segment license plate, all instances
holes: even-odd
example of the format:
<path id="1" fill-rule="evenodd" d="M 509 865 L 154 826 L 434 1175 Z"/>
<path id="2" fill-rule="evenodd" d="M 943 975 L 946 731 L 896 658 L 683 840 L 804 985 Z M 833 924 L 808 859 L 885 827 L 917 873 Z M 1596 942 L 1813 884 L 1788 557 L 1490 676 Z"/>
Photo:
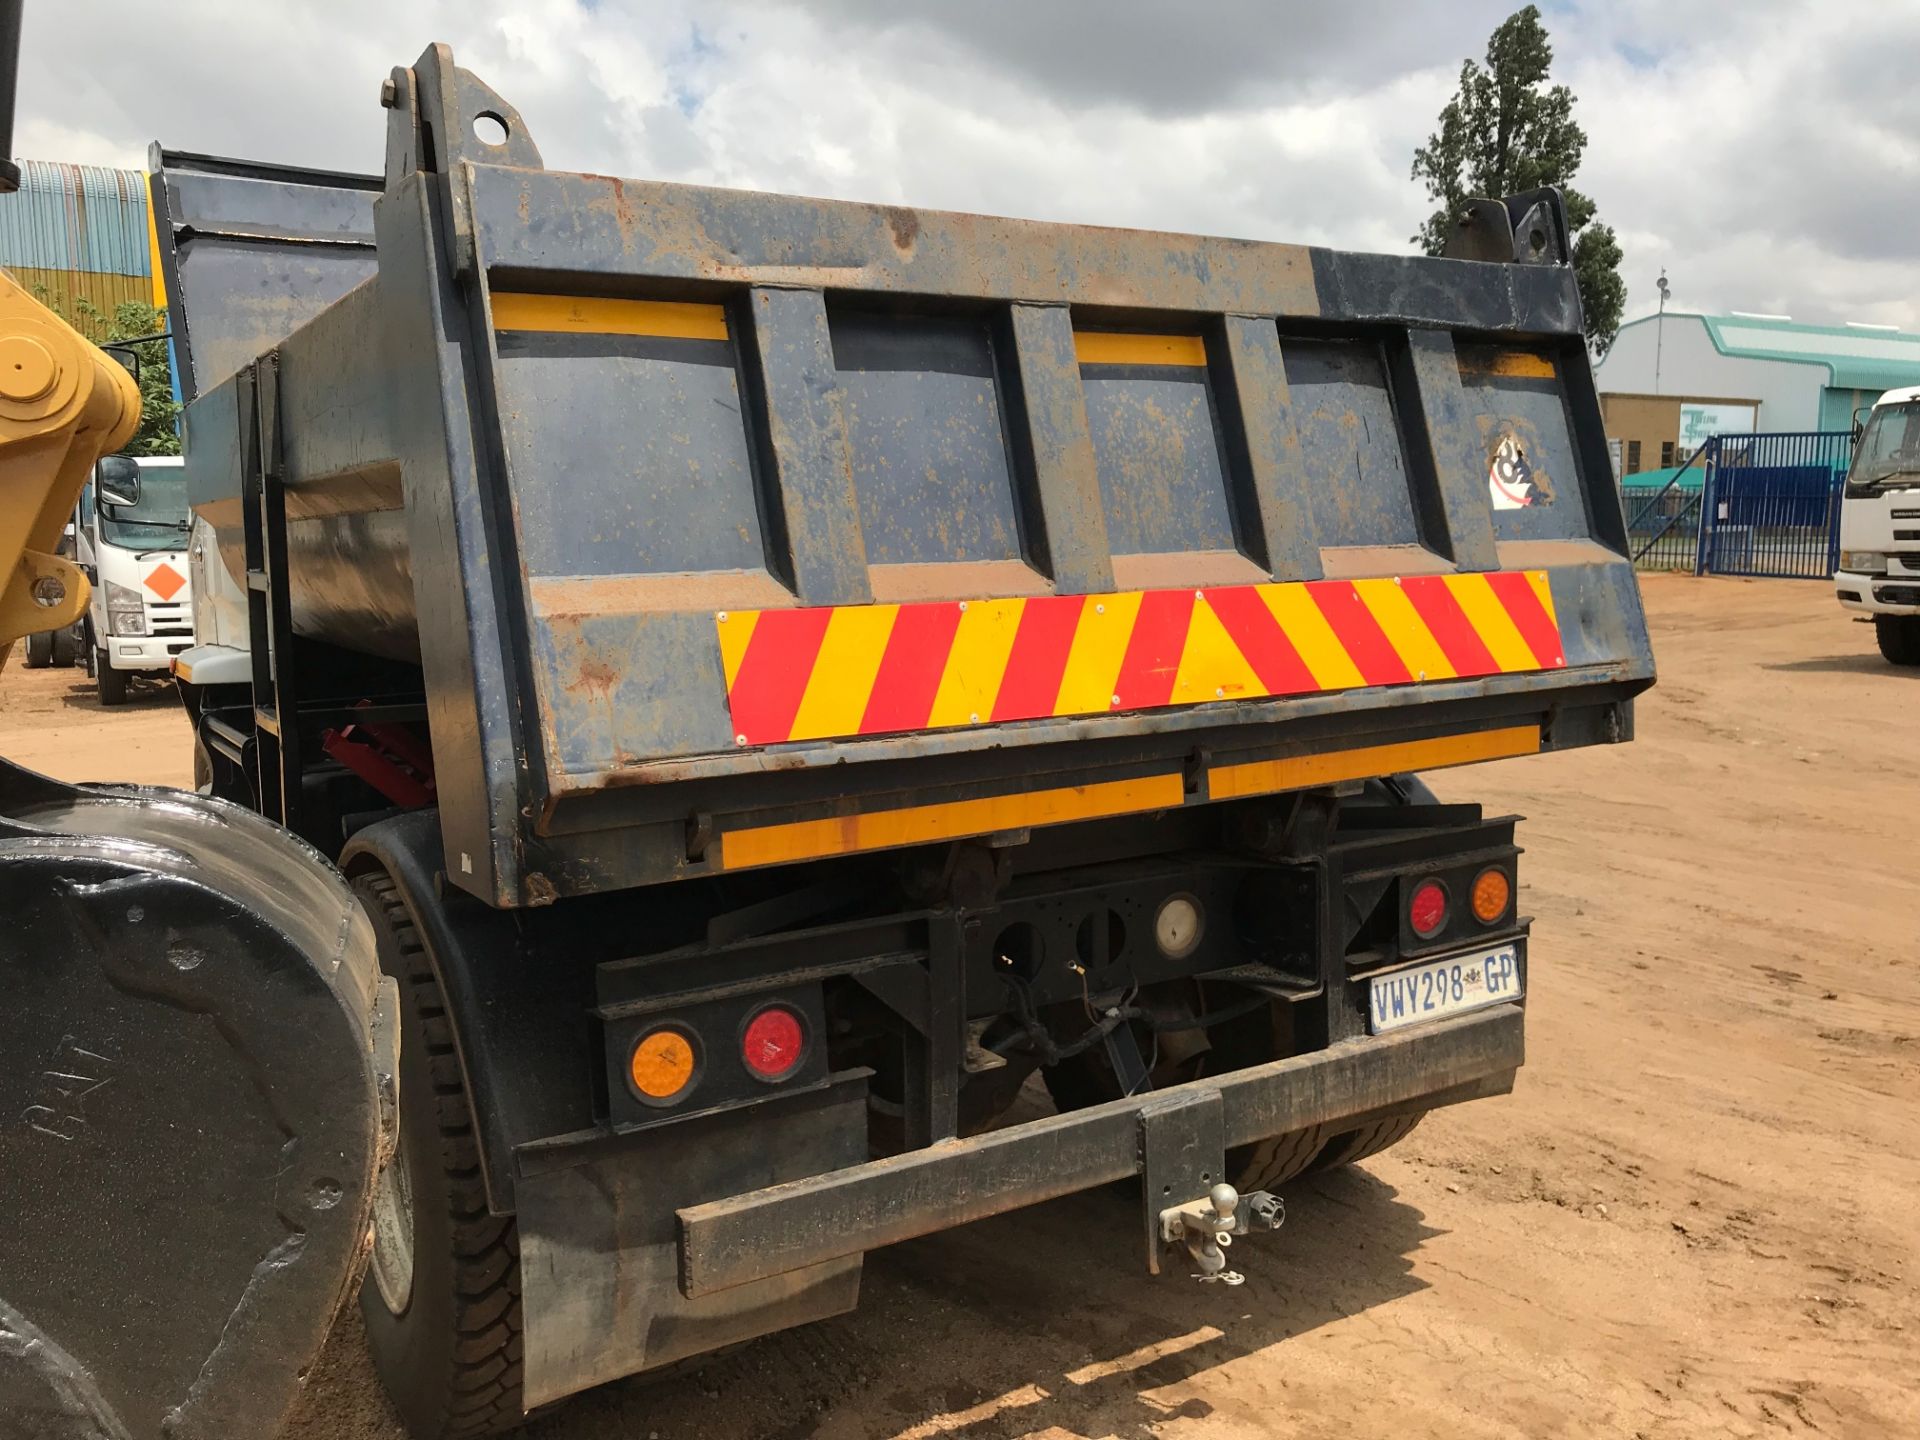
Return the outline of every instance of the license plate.
<path id="1" fill-rule="evenodd" d="M 1519 998 L 1522 992 L 1517 945 L 1451 956 L 1370 978 L 1369 1004 L 1371 1031 L 1377 1034 Z"/>

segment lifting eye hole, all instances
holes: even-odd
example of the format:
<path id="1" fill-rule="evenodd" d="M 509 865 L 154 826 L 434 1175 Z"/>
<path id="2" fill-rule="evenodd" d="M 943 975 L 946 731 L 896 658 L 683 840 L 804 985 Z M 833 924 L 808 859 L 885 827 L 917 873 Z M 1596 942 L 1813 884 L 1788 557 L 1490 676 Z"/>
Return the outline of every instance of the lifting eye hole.
<path id="1" fill-rule="evenodd" d="M 1030 923 L 1021 921 L 1007 926 L 994 941 L 994 954 L 997 965 L 1023 980 L 1031 980 L 1038 976 L 1045 957 L 1046 948 L 1044 940 L 1037 928 Z"/>
<path id="2" fill-rule="evenodd" d="M 1091 913 L 1083 919 L 1076 931 L 1076 952 L 1082 965 L 1088 967 L 1113 963 L 1123 957 L 1127 941 L 1127 928 L 1121 916 L 1113 909 Z M 1105 939 L 1105 954 L 1100 953 L 1097 947 L 1100 939 Z"/>
<path id="3" fill-rule="evenodd" d="M 495 112 L 487 111 L 475 115 L 472 125 L 473 134 L 483 144 L 496 148 L 505 144 L 509 134 L 509 128 L 504 118 Z"/>

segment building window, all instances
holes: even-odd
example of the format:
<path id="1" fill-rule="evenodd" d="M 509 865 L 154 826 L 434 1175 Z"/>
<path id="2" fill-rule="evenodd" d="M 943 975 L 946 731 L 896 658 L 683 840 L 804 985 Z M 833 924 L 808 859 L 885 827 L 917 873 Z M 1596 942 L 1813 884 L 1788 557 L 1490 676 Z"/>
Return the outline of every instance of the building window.
<path id="1" fill-rule="evenodd" d="M 1672 468 L 1676 462 L 1675 456 L 1676 442 L 1672 441 L 1662 441 L 1661 446 L 1661 468 Z"/>
<path id="2" fill-rule="evenodd" d="M 1641 440 L 1629 440 L 1627 444 L 1626 467 L 1626 474 L 1632 474 L 1639 473 L 1641 468 Z"/>

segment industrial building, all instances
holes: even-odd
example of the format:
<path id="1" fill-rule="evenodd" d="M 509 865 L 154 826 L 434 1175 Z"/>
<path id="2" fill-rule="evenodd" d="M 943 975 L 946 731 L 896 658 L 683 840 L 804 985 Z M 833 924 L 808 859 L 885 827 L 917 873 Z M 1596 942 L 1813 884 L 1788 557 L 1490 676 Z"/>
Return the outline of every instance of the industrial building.
<path id="1" fill-rule="evenodd" d="M 1676 466 L 1713 433 L 1838 431 L 1852 428 L 1855 410 L 1869 405 L 1886 389 L 1920 383 L 1920 336 L 1893 327 L 1856 323 L 1832 327 L 1795 323 L 1788 317 L 1735 312 L 1723 316 L 1670 312 L 1625 323 L 1596 373 L 1609 441 L 1621 476 Z"/>
<path id="2" fill-rule="evenodd" d="M 56 162 L 20 160 L 21 184 L 17 193 L 0 195 L 0 263 L 26 291 L 71 319 L 83 316 L 89 307 L 110 318 L 121 303 L 165 304 L 157 286 L 147 178 L 144 172 Z"/>

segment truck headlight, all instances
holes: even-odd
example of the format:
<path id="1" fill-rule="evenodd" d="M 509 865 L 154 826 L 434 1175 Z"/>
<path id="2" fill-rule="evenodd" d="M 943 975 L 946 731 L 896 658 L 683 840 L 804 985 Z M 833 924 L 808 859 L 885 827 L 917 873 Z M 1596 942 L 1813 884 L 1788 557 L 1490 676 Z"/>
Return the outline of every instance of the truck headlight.
<path id="1" fill-rule="evenodd" d="M 105 586 L 109 634 L 116 636 L 144 636 L 148 633 L 144 600 L 139 591 L 109 580 Z"/>
<path id="2" fill-rule="evenodd" d="M 1839 569 L 1846 571 L 1861 573 L 1884 573 L 1886 566 L 1886 558 L 1883 553 L 1870 551 L 1841 551 Z"/>

